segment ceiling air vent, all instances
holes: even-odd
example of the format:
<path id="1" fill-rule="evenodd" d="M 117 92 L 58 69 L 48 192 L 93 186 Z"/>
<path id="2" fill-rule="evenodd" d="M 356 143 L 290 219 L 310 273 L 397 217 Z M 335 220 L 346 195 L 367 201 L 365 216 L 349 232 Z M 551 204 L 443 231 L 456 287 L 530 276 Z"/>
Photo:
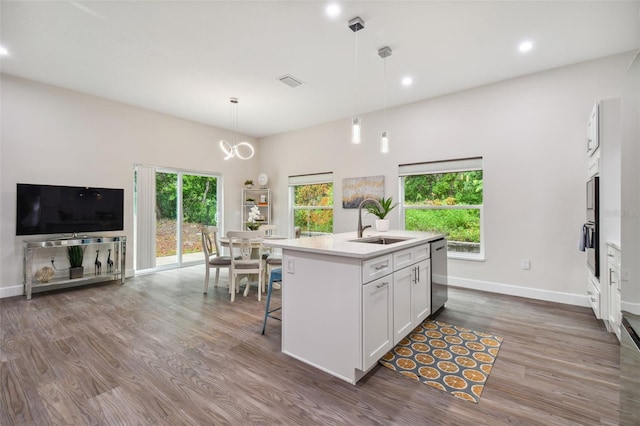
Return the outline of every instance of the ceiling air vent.
<path id="1" fill-rule="evenodd" d="M 278 78 L 279 81 L 288 86 L 292 88 L 295 88 L 303 84 L 303 82 L 292 76 L 288 74 Z"/>

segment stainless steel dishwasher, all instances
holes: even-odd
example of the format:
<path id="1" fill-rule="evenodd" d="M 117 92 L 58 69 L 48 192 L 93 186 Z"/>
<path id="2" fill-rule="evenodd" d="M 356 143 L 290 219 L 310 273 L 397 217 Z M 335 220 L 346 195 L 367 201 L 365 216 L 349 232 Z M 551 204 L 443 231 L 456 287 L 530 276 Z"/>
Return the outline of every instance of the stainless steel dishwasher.
<path id="1" fill-rule="evenodd" d="M 448 298 L 447 281 L 447 241 L 445 238 L 430 242 L 431 260 L 431 316 L 434 316 L 438 311 L 442 309 Z"/>
<path id="2" fill-rule="evenodd" d="M 623 311 L 621 334 L 620 363 L 620 412 L 619 425 L 623 426 L 640 424 L 640 320 L 640 316 L 631 314 Z"/>

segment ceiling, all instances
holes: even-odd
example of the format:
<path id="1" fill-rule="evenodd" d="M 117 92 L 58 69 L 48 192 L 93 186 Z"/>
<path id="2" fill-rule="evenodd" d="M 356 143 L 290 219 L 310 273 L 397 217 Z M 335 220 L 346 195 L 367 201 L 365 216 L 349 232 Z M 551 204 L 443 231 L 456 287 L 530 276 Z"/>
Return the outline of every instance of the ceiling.
<path id="1" fill-rule="evenodd" d="M 235 129 L 229 97 L 239 97 L 238 122 L 240 132 L 255 137 L 271 135 L 378 110 L 388 107 L 405 104 L 535 72 L 623 52 L 640 49 L 640 1 L 341 1 L 342 14 L 332 19 L 325 14 L 325 1 L 0 1 L 0 6 L 0 43 L 10 54 L 1 58 L 0 71 L 223 128 Z M 288 73 L 305 83 L 292 89 L 276 79 Z M 348 27 L 348 21 L 358 15 L 365 21 L 365 28 L 355 34 Z M 386 81 L 384 77 L 385 61 L 378 56 L 378 48 L 389 45 L 393 52 L 386 60 Z M 535 44 L 528 54 L 518 52 L 518 44 L 527 38 Z M 403 76 L 413 76 L 414 84 L 406 88 L 399 83 Z M 356 40 L 358 56 L 356 76 Z"/>

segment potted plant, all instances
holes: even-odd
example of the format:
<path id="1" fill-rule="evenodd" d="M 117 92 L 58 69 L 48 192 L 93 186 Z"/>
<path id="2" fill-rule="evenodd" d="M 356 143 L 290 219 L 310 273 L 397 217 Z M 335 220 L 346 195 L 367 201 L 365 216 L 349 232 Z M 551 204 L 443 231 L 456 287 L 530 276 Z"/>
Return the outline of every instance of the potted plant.
<path id="1" fill-rule="evenodd" d="M 247 189 L 251 189 L 254 183 L 253 180 L 249 179 L 245 180 L 244 184 Z"/>
<path id="2" fill-rule="evenodd" d="M 377 200 L 380 204 L 381 208 L 374 204 L 370 204 L 367 208 L 368 212 L 379 218 L 376 221 L 376 230 L 381 232 L 388 231 L 389 227 L 389 221 L 390 220 L 386 219 L 387 214 L 397 206 L 397 203 L 393 205 L 393 201 L 392 197 L 386 198 L 383 197 Z"/>
<path id="3" fill-rule="evenodd" d="M 69 279 L 82 278 L 83 276 L 83 264 L 84 250 L 82 246 L 70 246 L 67 248 L 68 254 L 67 252 L 70 265 L 69 272 Z"/>

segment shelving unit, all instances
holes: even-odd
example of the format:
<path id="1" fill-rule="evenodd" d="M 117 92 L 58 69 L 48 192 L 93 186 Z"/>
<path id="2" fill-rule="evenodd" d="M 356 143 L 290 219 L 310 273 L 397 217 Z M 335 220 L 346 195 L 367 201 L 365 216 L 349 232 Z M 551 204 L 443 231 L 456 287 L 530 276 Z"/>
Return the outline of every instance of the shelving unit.
<path id="1" fill-rule="evenodd" d="M 114 280 L 119 280 L 124 285 L 126 266 L 126 236 L 114 236 L 110 237 L 94 237 L 41 241 L 23 241 L 23 273 L 24 293 L 29 301 L 33 297 L 31 293 L 50 290 L 57 288 L 76 286 Z M 65 249 L 64 255 L 66 258 L 66 248 L 72 246 L 91 246 L 89 245 L 106 246 L 105 252 L 110 248 L 112 249 L 111 256 L 113 263 L 113 269 L 109 270 L 105 256 L 101 257 L 102 267 L 100 274 L 86 272 L 94 269 L 85 267 L 85 272 L 82 278 L 71 279 L 63 277 L 55 277 L 44 283 L 38 282 L 33 271 L 34 257 L 46 255 L 49 251 L 60 254 L 61 248 Z M 85 264 L 89 264 L 90 259 L 93 263 L 94 257 L 85 253 Z"/>
<path id="2" fill-rule="evenodd" d="M 245 229 L 248 222 L 249 213 L 252 207 L 257 206 L 259 207 L 262 220 L 256 221 L 260 224 L 271 224 L 271 190 L 266 188 L 250 189 L 245 189 L 242 190 L 242 228 Z"/>

